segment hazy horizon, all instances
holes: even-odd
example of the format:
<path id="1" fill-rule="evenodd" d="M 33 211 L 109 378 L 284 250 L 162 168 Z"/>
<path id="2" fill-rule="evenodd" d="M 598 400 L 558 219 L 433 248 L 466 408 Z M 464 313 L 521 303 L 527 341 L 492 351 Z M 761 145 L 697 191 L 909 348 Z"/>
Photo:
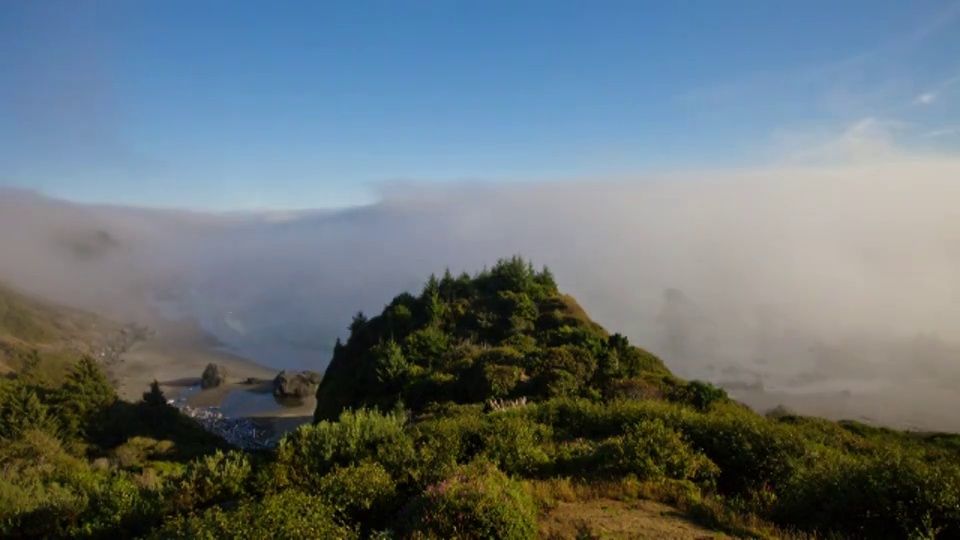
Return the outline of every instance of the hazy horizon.
<path id="1" fill-rule="evenodd" d="M 960 212 L 952 201 L 960 200 L 960 159 L 913 155 L 889 146 L 885 158 L 846 165 L 788 168 L 638 181 L 567 182 L 563 184 L 410 186 L 385 191 L 380 203 L 347 211 L 297 214 L 283 219 L 178 213 L 70 204 L 39 197 L 0 200 L 0 243 L 5 249 L 0 278 L 63 301 L 125 317 L 134 317 L 158 291 L 224 341 L 253 359 L 276 368 L 324 369 L 333 340 L 345 336 L 350 317 L 359 310 L 374 315 L 399 292 L 418 289 L 430 273 L 474 271 L 515 253 L 552 268 L 562 289 L 574 295 L 598 322 L 660 355 L 678 375 L 724 383 L 751 383 L 761 376 L 766 389 L 778 392 L 826 387 L 872 396 L 896 389 L 899 409 L 910 410 L 921 397 L 955 396 L 960 384 L 960 291 L 955 278 L 960 267 Z M 79 259 L 63 249 L 62 238 L 82 243 L 102 229 L 120 246 L 95 257 Z M 679 289 L 689 302 L 678 322 L 663 324 L 664 290 Z M 892 405 L 879 416 L 898 411 Z"/>

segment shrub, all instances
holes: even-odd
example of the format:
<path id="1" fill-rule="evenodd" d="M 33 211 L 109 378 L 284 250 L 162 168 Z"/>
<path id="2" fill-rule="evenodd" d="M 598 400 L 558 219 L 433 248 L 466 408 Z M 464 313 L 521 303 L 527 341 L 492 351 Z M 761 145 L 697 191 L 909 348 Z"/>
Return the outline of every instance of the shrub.
<path id="1" fill-rule="evenodd" d="M 858 458 L 835 452 L 826 454 L 806 468 L 781 495 L 772 515 L 778 522 L 811 531 L 844 533 L 857 536 L 876 538 L 938 537 L 953 538 L 960 536 L 960 469 L 955 461 L 932 461 L 916 454 L 892 449 L 887 449 L 878 455 Z"/>
<path id="2" fill-rule="evenodd" d="M 414 410 L 422 410 L 427 404 L 450 402 L 455 398 L 458 387 L 457 377 L 451 374 L 433 371 L 433 372 L 420 373 L 410 379 L 404 390 L 404 397 L 406 404 Z M 418 366 L 410 372 L 416 373 Z"/>
<path id="3" fill-rule="evenodd" d="M 421 467 L 421 473 L 418 479 L 420 485 L 437 482 L 452 474 L 458 464 L 468 462 L 478 455 L 484 447 L 482 435 L 485 425 L 484 415 L 477 411 L 464 411 L 459 414 L 448 412 L 448 416 L 420 423 L 414 429 L 417 451 L 417 461 Z"/>
<path id="4" fill-rule="evenodd" d="M 163 456 L 171 451 L 173 447 L 173 443 L 169 441 L 158 441 L 154 439 L 145 437 L 132 437 L 123 444 L 113 450 L 113 458 L 117 465 L 122 468 L 130 468 L 142 466 L 149 459 Z"/>
<path id="5" fill-rule="evenodd" d="M 342 412 L 337 422 L 323 421 L 315 425 L 302 426 L 297 430 L 285 436 L 278 444 L 275 467 L 275 477 L 279 486 L 294 485 L 309 488 L 336 466 L 346 466 L 369 458 L 382 464 L 393 477 L 399 480 L 411 474 L 411 468 L 416 461 L 412 438 L 405 432 L 406 418 L 401 412 L 385 414 L 375 410 L 361 410 Z"/>
<path id="6" fill-rule="evenodd" d="M 604 392 L 607 398 L 611 400 L 624 399 L 636 400 L 653 399 L 659 399 L 663 397 L 663 390 L 660 385 L 645 379 L 625 378 L 611 380 L 605 385 Z"/>
<path id="7" fill-rule="evenodd" d="M 588 439 L 578 438 L 562 441 L 552 446 L 551 451 L 552 470 L 553 474 L 565 475 L 586 476 L 597 472 L 599 468 L 597 450 L 598 444 Z"/>
<path id="8" fill-rule="evenodd" d="M 698 381 L 695 380 L 680 386 L 675 389 L 671 398 L 676 401 L 690 405 L 701 411 L 705 411 L 711 407 L 714 403 L 726 400 L 729 398 L 724 390 L 706 382 Z"/>
<path id="9" fill-rule="evenodd" d="M 320 479 L 316 491 L 331 507 L 350 520 L 362 523 L 365 528 L 375 528 L 384 523 L 395 501 L 396 485 L 388 472 L 377 462 L 365 461 L 358 464 L 345 467 L 338 467 Z"/>
<path id="10" fill-rule="evenodd" d="M 486 423 L 481 434 L 484 454 L 504 471 L 511 474 L 529 475 L 538 471 L 549 462 L 549 457 L 543 445 L 552 438 L 552 431 L 549 426 L 534 422 L 515 413 L 490 413 L 486 419 Z"/>
<path id="11" fill-rule="evenodd" d="M 102 538 L 106 537 L 121 538 L 132 537 L 147 532 L 152 526 L 160 521 L 163 510 L 161 495 L 155 490 L 139 487 L 129 475 L 111 474 L 105 477 L 91 477 L 83 492 L 83 497 L 87 502 L 85 511 L 80 519 L 71 526 L 69 536 L 73 538 Z"/>
<path id="12" fill-rule="evenodd" d="M 620 475 L 632 474 L 641 480 L 653 480 L 667 478 L 681 480 L 711 481 L 719 471 L 714 463 L 698 452 L 694 451 L 678 432 L 668 427 L 659 419 L 640 421 L 628 427 L 624 436 L 612 439 L 603 444 L 598 451 L 602 457 L 600 461 L 607 474 Z"/>
<path id="13" fill-rule="evenodd" d="M 238 451 L 223 452 L 218 450 L 215 454 L 200 458 L 189 465 L 185 474 L 178 484 L 172 487 L 171 500 L 176 509 L 191 509 L 201 505 L 238 499 L 244 495 L 248 481 L 251 477 L 252 467 L 246 454 Z"/>
<path id="14" fill-rule="evenodd" d="M 686 435 L 694 447 L 700 450 L 721 469 L 717 484 L 720 491 L 725 494 L 744 495 L 757 491 L 779 488 L 786 484 L 795 471 L 800 459 L 805 456 L 806 448 L 802 438 L 789 427 L 771 422 L 751 412 L 730 408 L 705 415 L 693 415 L 686 417 L 678 429 Z"/>
<path id="15" fill-rule="evenodd" d="M 482 538 L 531 539 L 536 537 L 536 507 L 532 499 L 519 483 L 512 480 L 490 463 L 475 462 L 471 465 L 460 468 L 457 474 L 437 484 L 429 485 L 405 510 L 404 528 L 411 538 Z"/>
<path id="16" fill-rule="evenodd" d="M 356 532 L 337 521 L 333 510 L 319 498 L 296 490 L 287 490 L 268 496 L 261 501 L 246 501 L 229 511 L 216 506 L 198 514 L 174 517 L 150 537 L 156 539 L 172 539 L 187 538 L 203 540 L 262 538 L 315 538 L 348 539 L 357 538 Z"/>
<path id="17" fill-rule="evenodd" d="M 20 440 L 4 442 L 0 448 L 0 537 L 52 537 L 57 538 L 130 537 L 147 532 L 150 526 L 158 521 L 162 510 L 160 494 L 155 490 L 136 485 L 130 475 L 93 469 L 86 463 L 66 452 L 59 440 L 44 432 L 28 431 Z"/>
<path id="18" fill-rule="evenodd" d="M 613 437 L 623 434 L 624 427 L 644 420 L 657 418 L 663 420 L 665 424 L 676 429 L 693 421 L 697 414 L 688 409 L 672 403 L 652 401 L 618 400 L 606 403 L 598 403 L 583 399 L 560 398 L 548 401 L 531 408 L 530 413 L 540 422 L 552 426 L 556 432 L 567 438 L 582 438 L 599 439 Z"/>
<path id="19" fill-rule="evenodd" d="M 520 381 L 523 372 L 521 368 L 513 365 L 491 364 L 483 365 L 483 381 L 487 396 L 495 398 L 499 398 L 507 396 L 516 386 Z"/>

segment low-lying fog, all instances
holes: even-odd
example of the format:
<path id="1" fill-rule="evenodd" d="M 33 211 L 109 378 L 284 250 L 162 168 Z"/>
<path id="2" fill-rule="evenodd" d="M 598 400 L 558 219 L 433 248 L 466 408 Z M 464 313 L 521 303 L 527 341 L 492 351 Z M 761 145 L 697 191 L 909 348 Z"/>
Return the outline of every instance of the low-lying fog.
<path id="1" fill-rule="evenodd" d="M 336 212 L 301 213 L 283 218 L 255 214 L 210 215 L 71 205 L 20 192 L 0 192 L 0 279 L 59 300 L 126 318 L 144 317 L 147 296 L 168 313 L 191 314 L 224 341 L 261 363 L 282 367 L 324 369 L 334 338 L 344 335 L 352 313 L 376 313 L 399 291 L 418 288 L 430 272 L 473 270 L 517 253 L 552 268 L 562 288 L 577 297 L 596 321 L 663 356 L 677 374 L 725 383 L 735 395 L 761 409 L 783 402 L 805 413 L 855 417 L 921 428 L 960 429 L 951 412 L 960 402 L 960 161 L 943 158 L 896 158 L 884 163 L 647 179 L 627 182 L 595 181 L 499 185 L 393 186 L 377 205 Z"/>

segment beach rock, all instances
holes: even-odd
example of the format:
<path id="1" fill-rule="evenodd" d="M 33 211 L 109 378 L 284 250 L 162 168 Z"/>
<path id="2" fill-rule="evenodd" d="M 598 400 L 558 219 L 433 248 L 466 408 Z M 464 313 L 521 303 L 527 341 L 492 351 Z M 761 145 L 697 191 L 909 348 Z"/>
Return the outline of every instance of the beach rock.
<path id="1" fill-rule="evenodd" d="M 284 370 L 279 373 L 274 380 L 274 395 L 282 397 L 294 397 L 301 398 L 314 395 L 322 377 L 319 373 L 311 371 L 305 371 L 289 374 Z"/>
<path id="2" fill-rule="evenodd" d="M 201 387 L 204 389 L 213 388 L 218 386 L 225 382 L 226 376 L 226 369 L 219 365 L 214 363 L 209 363 L 206 367 L 201 377 Z"/>

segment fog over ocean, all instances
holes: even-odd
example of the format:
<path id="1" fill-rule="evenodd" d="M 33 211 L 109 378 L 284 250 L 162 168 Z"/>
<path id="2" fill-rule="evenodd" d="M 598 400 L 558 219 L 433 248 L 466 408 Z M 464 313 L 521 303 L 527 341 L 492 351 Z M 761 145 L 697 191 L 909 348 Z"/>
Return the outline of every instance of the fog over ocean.
<path id="1" fill-rule="evenodd" d="M 127 319 L 143 316 L 159 300 L 166 314 L 193 317 L 234 352 L 276 369 L 325 369 L 335 338 L 345 338 L 351 317 L 359 310 L 373 316 L 400 291 L 417 291 L 430 273 L 473 271 L 517 253 L 552 269 L 562 289 L 576 297 L 594 320 L 662 356 L 676 374 L 722 383 L 749 402 L 759 390 L 821 415 L 820 404 L 788 396 L 824 394 L 837 402 L 864 399 L 878 421 L 950 423 L 939 409 L 960 404 L 960 386 L 960 290 L 956 278 L 960 269 L 960 162 L 945 158 L 898 156 L 862 164 L 784 168 L 630 180 L 583 180 L 546 184 L 392 185 L 375 205 L 330 212 L 209 214 L 70 204 L 26 192 L 4 191 L 0 196 L 0 279 L 50 298 Z"/>

